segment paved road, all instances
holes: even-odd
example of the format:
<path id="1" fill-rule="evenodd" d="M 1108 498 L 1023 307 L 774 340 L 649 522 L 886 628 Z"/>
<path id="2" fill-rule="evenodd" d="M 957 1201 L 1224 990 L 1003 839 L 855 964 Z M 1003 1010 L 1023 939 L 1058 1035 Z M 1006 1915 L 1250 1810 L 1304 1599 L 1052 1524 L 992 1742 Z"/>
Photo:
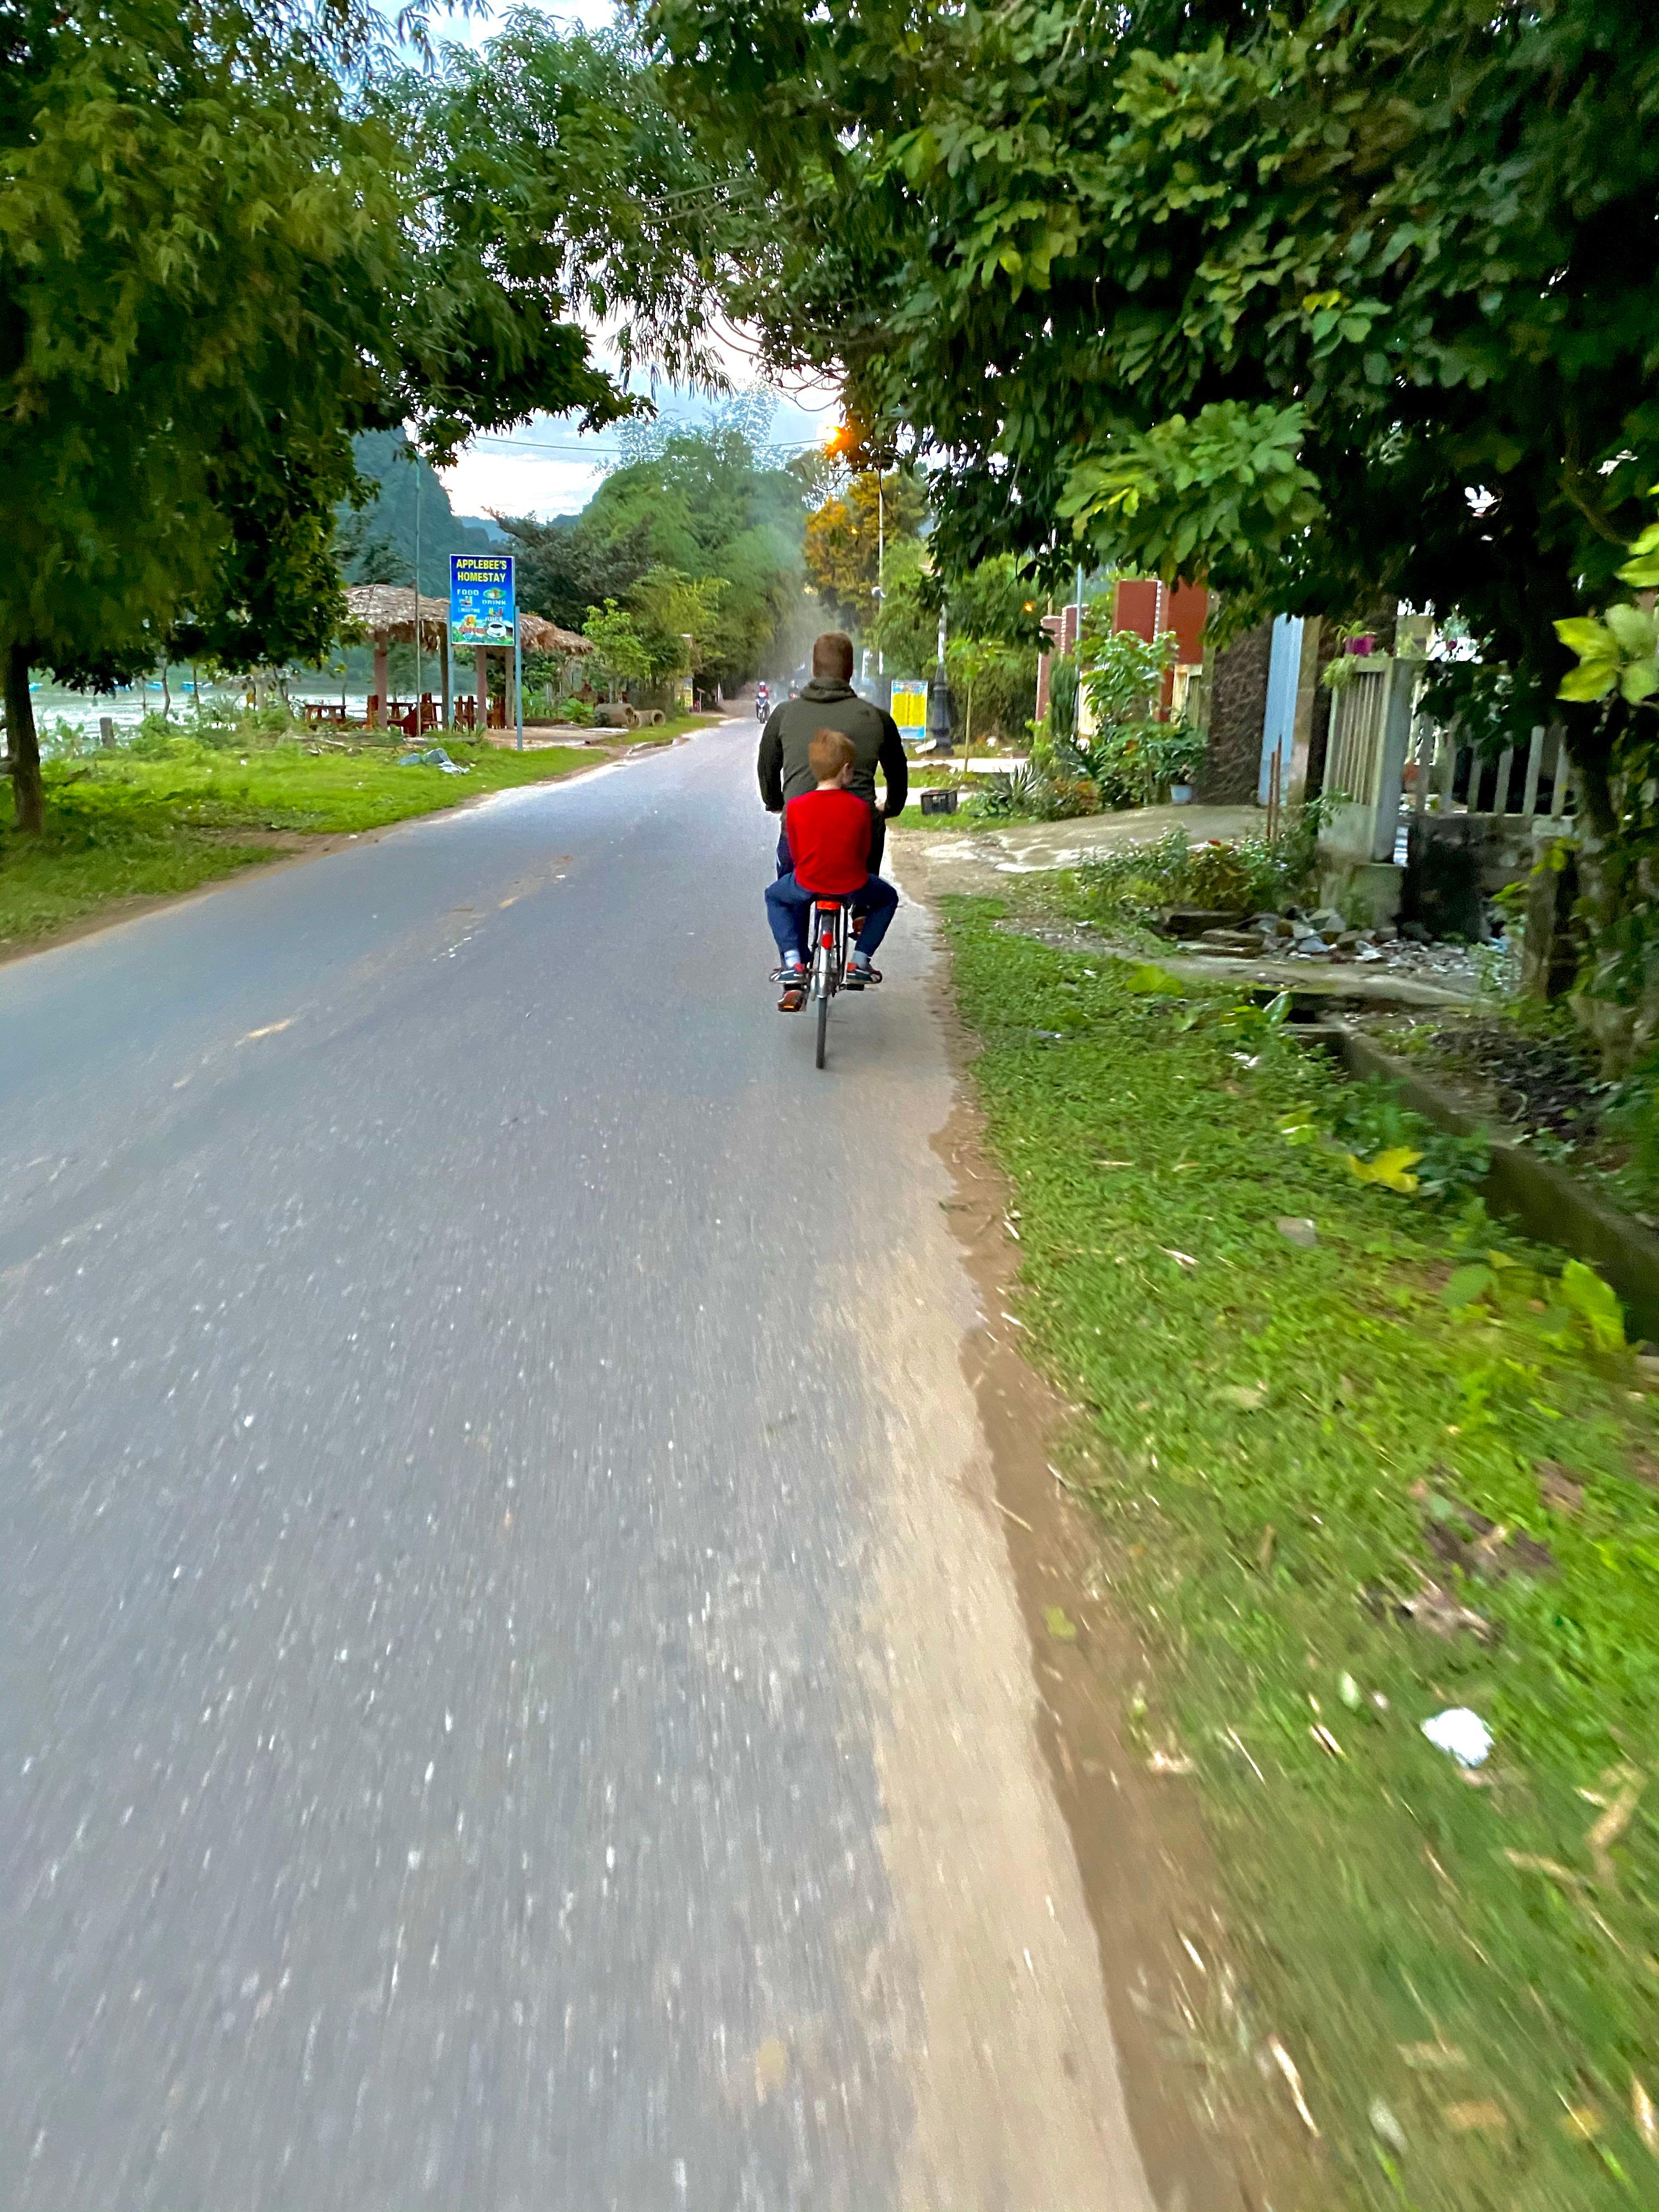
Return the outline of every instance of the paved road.
<path id="1" fill-rule="evenodd" d="M 743 724 L 567 787 L 507 795 L 0 969 L 0 2204 L 51 2212 L 729 2212 L 1142 2211 L 1149 2201 L 1124 2118 L 1092 1932 L 1035 1745 L 1030 1666 L 959 1352 L 975 1311 L 939 1206 L 949 1186 L 927 1141 L 951 1106 L 922 915 L 902 914 L 883 992 L 836 1008 L 833 1073 L 813 1073 L 807 1030 L 772 1013 L 758 894 L 767 847 Z"/>

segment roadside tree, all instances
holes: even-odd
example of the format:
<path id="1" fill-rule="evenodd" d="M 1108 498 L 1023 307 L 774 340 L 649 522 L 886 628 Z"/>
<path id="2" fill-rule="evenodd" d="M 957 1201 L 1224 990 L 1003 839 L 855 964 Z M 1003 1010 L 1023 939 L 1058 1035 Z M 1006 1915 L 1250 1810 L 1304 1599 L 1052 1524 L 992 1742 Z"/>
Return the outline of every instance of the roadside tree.
<path id="1" fill-rule="evenodd" d="M 875 593 L 886 562 L 904 541 L 917 539 L 927 510 L 926 485 L 914 471 L 858 471 L 806 517 L 803 555 L 807 577 L 825 606 L 846 628 L 867 635 L 878 611 Z"/>
<path id="2" fill-rule="evenodd" d="M 44 806 L 28 671 L 100 689 L 170 653 L 234 666 L 321 658 L 343 613 L 332 525 L 338 507 L 360 496 L 351 436 L 409 421 L 429 458 L 444 460 L 472 429 L 502 429 L 538 407 L 603 424 L 638 404 L 591 362 L 576 309 L 628 316 L 624 349 L 658 349 L 680 367 L 699 361 L 696 254 L 667 264 L 657 230 L 623 216 L 657 205 L 661 176 L 640 166 L 664 153 L 676 126 L 626 144 L 634 163 L 575 191 L 637 72 L 625 40 L 546 42 L 535 58 L 544 76 L 562 54 L 568 79 L 558 133 L 501 143 L 497 86 L 520 83 L 529 68 L 516 27 L 502 57 L 451 57 L 428 79 L 396 66 L 390 27 L 366 0 L 320 8 L 216 0 L 166 9 L 135 0 L 12 9 L 0 29 L 0 650 L 17 823 L 38 829 Z"/>
<path id="3" fill-rule="evenodd" d="M 908 440 L 937 452 L 935 562 L 947 577 L 1012 544 L 1059 574 L 1082 548 L 1096 564 L 1209 581 L 1237 622 L 1267 611 L 1359 616 L 1387 593 L 1462 614 L 1486 661 L 1509 668 L 1516 714 L 1536 720 L 1569 664 L 1552 617 L 1595 603 L 1640 525 L 1639 499 L 1659 475 L 1659 290 L 1652 283 L 1659 188 L 1659 17 L 1644 0 L 1323 0 L 1285 13 L 1243 0 L 1139 0 L 1111 10 L 1018 0 L 995 10 L 865 0 L 743 10 L 722 0 L 658 0 L 651 15 L 675 99 L 712 149 L 746 149 L 768 190 L 766 252 L 744 297 L 775 364 L 839 373 L 850 412 L 873 441 Z M 1618 837 L 1606 720 L 1571 700 L 1562 708 L 1596 834 Z"/>
<path id="4" fill-rule="evenodd" d="M 600 607 L 590 611 L 582 629 L 594 647 L 591 663 L 593 672 L 611 685 L 647 682 L 653 675 L 652 655 L 633 614 L 610 599 Z"/>

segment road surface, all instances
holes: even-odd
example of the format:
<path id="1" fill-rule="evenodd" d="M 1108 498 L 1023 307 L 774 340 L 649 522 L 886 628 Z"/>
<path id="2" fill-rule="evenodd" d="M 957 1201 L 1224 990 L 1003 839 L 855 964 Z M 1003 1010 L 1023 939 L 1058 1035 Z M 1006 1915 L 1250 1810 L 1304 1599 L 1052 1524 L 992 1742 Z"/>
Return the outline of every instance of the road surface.
<path id="1" fill-rule="evenodd" d="M 752 793 L 753 726 L 734 723 L 660 756 L 432 819 L 0 969 L 0 2204 L 43 2212 L 1148 2212 L 1101 1992 L 1097 1945 L 1036 1746 L 1030 1666 L 960 1352 L 975 1309 L 940 1206 L 950 1184 L 928 1143 L 952 1106 L 925 915 L 902 911 L 881 990 L 835 1008 L 830 1073 L 813 1072 L 808 1025 L 775 1015 L 760 898 L 769 836 Z"/>

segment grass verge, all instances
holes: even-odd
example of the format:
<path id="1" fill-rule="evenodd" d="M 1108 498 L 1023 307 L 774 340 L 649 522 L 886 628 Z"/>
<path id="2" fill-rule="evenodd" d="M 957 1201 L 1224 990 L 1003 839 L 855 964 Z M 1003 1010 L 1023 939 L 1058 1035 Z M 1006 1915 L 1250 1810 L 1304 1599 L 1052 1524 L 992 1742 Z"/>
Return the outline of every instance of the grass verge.
<path id="1" fill-rule="evenodd" d="M 518 751 L 453 744 L 446 749 L 471 772 L 461 777 L 427 767 L 399 767 L 390 747 L 316 754 L 298 743 L 252 747 L 244 755 L 181 741 L 171 757 L 145 759 L 124 752 L 46 765 L 47 827 L 39 837 L 13 832 L 9 783 L 0 795 L 0 950 L 26 943 L 131 897 L 175 896 L 277 854 L 270 833 L 318 835 L 361 833 L 459 804 L 481 793 L 558 778 L 594 764 L 595 753 L 571 747 Z"/>
<path id="2" fill-rule="evenodd" d="M 1335 1118 L 1337 1075 L 1291 1047 L 1227 1021 L 1224 1000 L 1163 995 L 1131 964 L 1054 950 L 998 927 L 999 903 L 961 899 L 946 902 L 961 1009 L 981 1044 L 973 1068 L 993 1144 L 1018 1191 L 1026 1344 L 1085 1413 L 1062 1462 L 1099 1516 L 1106 1574 L 1158 1657 L 1127 1718 L 1149 1761 L 1163 1754 L 1200 1790 L 1255 2007 L 1256 2062 L 1273 2063 L 1272 2035 L 1300 2069 L 1323 2205 L 1411 2206 L 1421 2212 L 1571 2212 L 1659 2199 L 1659 1790 L 1646 1790 L 1659 1756 L 1659 1479 L 1654 1406 L 1635 1361 L 1524 1299 L 1448 1304 L 1449 1279 L 1502 1239 L 1479 1218 L 1359 1181 L 1333 1149 L 1287 1142 L 1284 1124 Z M 1477 1711 L 1495 1740 L 1487 1764 L 1468 1774 L 1420 1734 L 1421 1722 L 1449 1706 Z M 1304 1249 L 1277 1224 L 1309 1218 L 1318 1243 Z"/>

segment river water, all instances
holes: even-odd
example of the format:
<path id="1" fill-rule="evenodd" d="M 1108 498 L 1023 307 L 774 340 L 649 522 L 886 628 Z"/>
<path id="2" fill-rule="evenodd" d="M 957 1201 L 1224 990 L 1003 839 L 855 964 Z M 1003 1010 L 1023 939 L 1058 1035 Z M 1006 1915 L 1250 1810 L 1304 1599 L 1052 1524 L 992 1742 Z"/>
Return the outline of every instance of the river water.
<path id="1" fill-rule="evenodd" d="M 88 736 L 95 736 L 100 718 L 111 719 L 118 743 L 136 733 L 146 713 L 160 713 L 164 703 L 161 684 L 155 678 L 103 695 L 79 692 L 43 683 L 30 685 L 34 716 L 43 750 L 48 750 L 58 725 L 64 722 Z M 199 696 L 204 707 L 235 708 L 246 698 L 246 687 L 238 682 L 202 684 Z M 188 678 L 170 683 L 169 692 L 172 715 L 182 728 L 187 729 L 196 696 Z M 290 697 L 295 706 L 310 700 L 340 700 L 339 690 L 301 684 L 290 686 Z M 348 714 L 361 722 L 367 712 L 366 694 L 346 691 Z"/>

